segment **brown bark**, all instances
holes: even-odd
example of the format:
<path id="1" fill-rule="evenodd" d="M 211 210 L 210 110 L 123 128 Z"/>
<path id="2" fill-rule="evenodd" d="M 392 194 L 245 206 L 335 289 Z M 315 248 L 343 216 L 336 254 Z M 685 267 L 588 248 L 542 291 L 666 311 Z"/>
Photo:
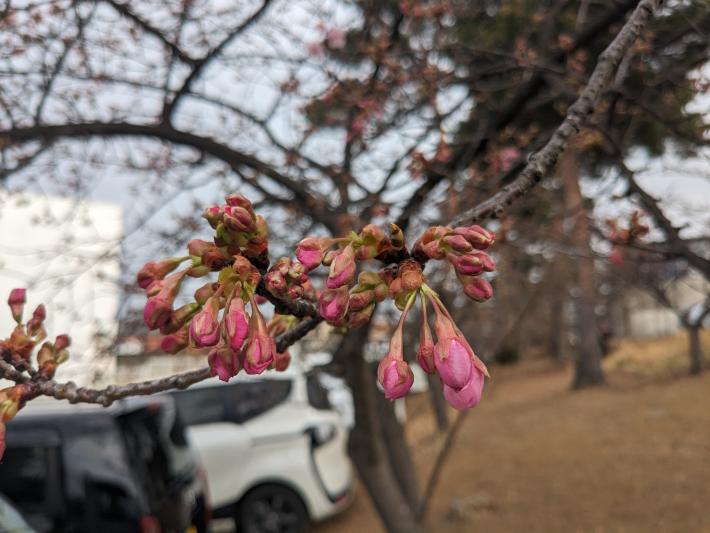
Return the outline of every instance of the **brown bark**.
<path id="1" fill-rule="evenodd" d="M 577 160 L 577 151 L 571 146 L 560 158 L 559 173 L 563 186 L 566 232 L 569 245 L 575 253 L 574 259 L 576 294 L 575 302 L 576 314 L 576 328 L 579 342 L 575 362 L 575 369 L 572 387 L 577 389 L 604 383 L 604 376 L 601 364 L 601 351 L 597 337 L 597 324 L 595 312 L 596 291 L 594 261 L 590 244 L 592 234 L 585 201 L 582 195 L 579 181 L 579 166 Z"/>
<path id="2" fill-rule="evenodd" d="M 688 326 L 686 329 L 688 334 L 689 342 L 690 368 L 690 374 L 695 375 L 701 374 L 703 370 L 704 356 L 700 340 L 700 326 Z"/>
<path id="3" fill-rule="evenodd" d="M 449 424 L 447 412 L 447 405 L 443 395 L 443 387 L 440 379 L 435 375 L 428 374 L 427 379 L 429 388 L 428 395 L 429 393 L 432 408 L 437 424 L 437 429 L 441 432 L 447 431 Z"/>
<path id="4" fill-rule="evenodd" d="M 350 435 L 349 447 L 350 455 L 361 479 L 387 531 L 393 533 L 417 533 L 423 530 L 416 522 L 415 514 L 401 490 L 390 461 L 383 435 L 379 415 L 379 406 L 376 395 L 378 393 L 369 367 L 362 356 L 367 336 L 361 329 L 347 333 L 339 349 L 344 357 L 346 368 L 346 380 L 352 391 L 355 410 L 355 425 Z"/>

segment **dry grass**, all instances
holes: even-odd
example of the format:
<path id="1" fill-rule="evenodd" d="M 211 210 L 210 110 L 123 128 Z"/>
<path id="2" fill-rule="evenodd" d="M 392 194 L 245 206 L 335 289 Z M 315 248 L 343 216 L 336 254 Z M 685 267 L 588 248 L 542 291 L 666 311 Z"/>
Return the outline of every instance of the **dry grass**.
<path id="1" fill-rule="evenodd" d="M 432 508 L 430 523 L 434 532 L 693 532 L 710 531 L 710 373 L 700 377 L 686 377 L 685 338 L 679 336 L 654 342 L 626 341 L 604 363 L 610 374 L 610 386 L 577 392 L 569 392 L 570 372 L 543 361 L 496 369 L 481 405 L 469 415 L 443 474 Z M 409 412 L 414 412 L 407 429 L 422 479 L 427 474 L 442 438 L 435 436 L 425 397 L 411 400 Z M 351 511 L 316 529 L 317 533 L 381 531 L 365 492 L 361 490 Z M 710 335 L 704 335 L 705 353 L 710 352 Z"/>

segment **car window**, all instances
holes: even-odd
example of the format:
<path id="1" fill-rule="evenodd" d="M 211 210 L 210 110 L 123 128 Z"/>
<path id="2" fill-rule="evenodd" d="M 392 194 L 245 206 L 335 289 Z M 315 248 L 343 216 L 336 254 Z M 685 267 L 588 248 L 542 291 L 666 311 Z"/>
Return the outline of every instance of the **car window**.
<path id="1" fill-rule="evenodd" d="M 292 381 L 284 380 L 260 380 L 251 382 L 237 383 L 231 386 L 221 387 L 224 391 L 226 406 L 226 411 L 230 421 L 237 423 L 243 423 L 273 408 L 287 399 L 291 390 Z"/>
<path id="2" fill-rule="evenodd" d="M 177 392 L 173 394 L 180 417 L 183 423 L 188 426 L 212 423 L 221 422 L 226 420 L 225 407 L 223 396 L 220 392 L 220 387 L 202 387 L 195 389 Z"/>
<path id="3" fill-rule="evenodd" d="M 292 382 L 288 380 L 257 380 L 213 387 L 202 387 L 190 390 L 173 393 L 180 417 L 185 425 L 190 426 L 220 422 L 243 423 L 269 410 L 286 400 L 290 394 Z"/>
<path id="4" fill-rule="evenodd" d="M 316 409 L 327 410 L 332 408 L 328 396 L 328 391 L 321 382 L 319 374 L 315 372 L 310 372 L 307 377 L 307 392 L 309 404 Z"/>

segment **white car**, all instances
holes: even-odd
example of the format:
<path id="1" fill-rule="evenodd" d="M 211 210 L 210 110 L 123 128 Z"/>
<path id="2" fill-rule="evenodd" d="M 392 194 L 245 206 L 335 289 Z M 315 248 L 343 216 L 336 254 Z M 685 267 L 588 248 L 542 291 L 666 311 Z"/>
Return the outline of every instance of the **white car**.
<path id="1" fill-rule="evenodd" d="M 348 432 L 340 417 L 330 406 L 327 396 L 316 375 L 293 368 L 283 372 L 269 371 L 260 376 L 239 375 L 226 384 L 214 378 L 185 390 L 172 393 L 184 424 L 188 425 L 188 435 L 201 460 L 206 473 L 209 496 L 215 518 L 234 518 L 238 533 L 299 533 L 307 530 L 310 521 L 319 521 L 335 514 L 347 507 L 352 499 L 353 475 L 346 448 Z"/>

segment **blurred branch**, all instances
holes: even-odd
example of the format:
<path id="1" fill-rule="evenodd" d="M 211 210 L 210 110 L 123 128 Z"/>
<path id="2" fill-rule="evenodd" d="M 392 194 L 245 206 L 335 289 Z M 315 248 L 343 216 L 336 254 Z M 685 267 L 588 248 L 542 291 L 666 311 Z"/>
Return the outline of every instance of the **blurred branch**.
<path id="1" fill-rule="evenodd" d="M 613 80 L 616 71 L 626 52 L 635 41 L 641 30 L 651 17 L 655 9 L 662 4 L 662 0 L 642 0 L 612 42 L 602 53 L 586 85 L 577 100 L 570 106 L 564 119 L 543 148 L 530 156 L 529 161 L 518 177 L 511 183 L 485 201 L 459 215 L 452 223 L 454 225 L 471 223 L 498 216 L 516 199 L 526 194 L 540 181 L 553 170 L 559 157 L 566 148 L 570 139 L 578 133 L 598 104 L 604 92 Z"/>

